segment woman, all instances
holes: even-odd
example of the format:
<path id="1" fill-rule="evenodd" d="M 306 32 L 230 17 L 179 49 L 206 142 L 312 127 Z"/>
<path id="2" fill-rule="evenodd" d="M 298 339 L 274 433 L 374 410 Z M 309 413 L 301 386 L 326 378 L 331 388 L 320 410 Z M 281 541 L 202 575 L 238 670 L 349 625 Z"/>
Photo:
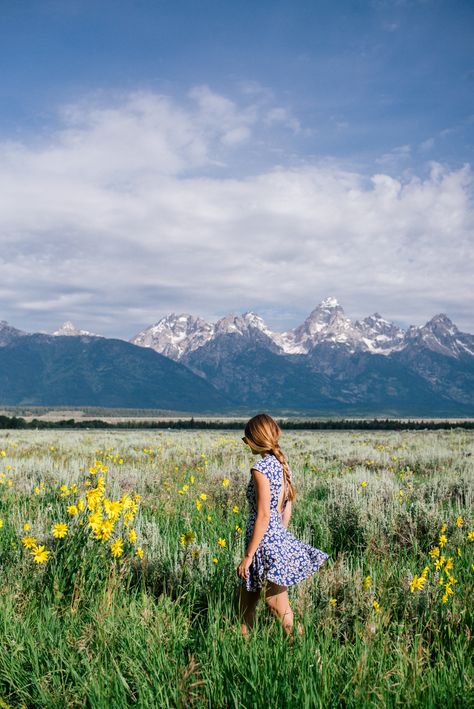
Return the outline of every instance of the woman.
<path id="1" fill-rule="evenodd" d="M 288 464 L 279 446 L 280 428 L 271 416 L 262 412 L 250 419 L 245 428 L 245 435 L 242 439 L 255 455 L 260 454 L 262 458 L 252 465 L 251 478 L 247 486 L 246 495 L 250 509 L 245 535 L 246 553 L 236 570 L 240 580 L 239 606 L 242 633 L 247 639 L 248 629 L 253 626 L 257 604 L 263 588 L 265 601 L 273 614 L 279 618 L 287 635 L 292 635 L 294 618 L 289 602 L 287 588 L 313 575 L 328 558 L 328 554 L 296 538 L 287 529 L 291 514 L 292 502 L 296 496 Z M 297 631 L 301 634 L 302 630 L 300 624 Z"/>

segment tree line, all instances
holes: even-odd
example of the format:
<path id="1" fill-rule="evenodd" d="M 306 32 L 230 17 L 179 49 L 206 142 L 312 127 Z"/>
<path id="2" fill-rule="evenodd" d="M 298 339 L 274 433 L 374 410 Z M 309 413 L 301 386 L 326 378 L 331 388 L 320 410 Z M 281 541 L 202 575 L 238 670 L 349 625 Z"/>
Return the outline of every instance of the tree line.
<path id="1" fill-rule="evenodd" d="M 109 422 L 101 419 L 83 420 L 68 419 L 55 421 L 49 421 L 33 418 L 30 422 L 21 417 L 0 415 L 0 429 L 105 429 L 147 430 L 154 429 L 235 430 L 240 430 L 244 427 L 242 421 L 186 418 L 180 419 L 145 421 L 131 421 Z M 419 420 L 381 419 L 377 418 L 369 419 L 328 419 L 322 420 L 300 419 L 279 419 L 275 417 L 281 429 L 292 430 L 432 430 L 460 428 L 469 430 L 474 429 L 474 420 L 467 419 L 454 421 L 442 420 Z"/>

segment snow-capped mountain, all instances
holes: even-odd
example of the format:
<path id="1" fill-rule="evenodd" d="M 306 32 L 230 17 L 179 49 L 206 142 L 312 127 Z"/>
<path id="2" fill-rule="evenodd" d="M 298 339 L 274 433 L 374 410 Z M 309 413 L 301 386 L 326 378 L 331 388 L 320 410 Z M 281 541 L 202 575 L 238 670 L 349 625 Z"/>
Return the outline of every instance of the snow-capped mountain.
<path id="1" fill-rule="evenodd" d="M 411 344 L 418 345 L 422 345 L 431 350 L 447 356 L 456 357 L 460 355 L 474 355 L 474 336 L 470 334 L 459 331 L 455 324 L 444 314 L 438 314 L 421 327 L 410 326 L 405 335 L 405 345 Z"/>
<path id="2" fill-rule="evenodd" d="M 401 349 L 404 344 L 405 331 L 383 318 L 378 312 L 368 316 L 361 321 L 356 321 L 354 326 L 360 334 L 360 339 L 361 345 L 366 347 L 367 351 L 376 352 L 380 354 L 392 352 Z"/>
<path id="3" fill-rule="evenodd" d="M 353 323 L 335 297 L 328 297 L 321 301 L 299 326 L 281 333 L 272 331 L 260 316 L 253 312 L 226 315 L 213 323 L 192 315 L 170 313 L 126 342 L 78 329 L 68 320 L 53 334 L 25 333 L 0 320 L 0 401 L 7 403 L 27 402 L 72 404 L 140 405 L 179 410 L 225 411 L 226 407 L 279 408 L 286 412 L 315 412 L 319 414 L 362 414 L 454 416 L 474 416 L 474 335 L 461 332 L 444 313 L 437 314 L 422 327 L 410 326 L 406 332 L 384 318 L 377 312 Z M 39 361 L 46 362 L 43 393 L 37 398 L 37 369 Z M 95 380 L 83 379 L 88 372 L 108 372 L 98 392 Z M 81 385 L 63 387 L 65 374 L 79 380 Z M 71 355 L 78 358 L 77 374 L 70 366 Z M 133 379 L 136 391 L 131 398 L 129 384 Z M 52 336 L 69 335 L 68 340 Z"/>
<path id="4" fill-rule="evenodd" d="M 213 336 L 214 326 L 201 318 L 186 313 L 178 314 L 172 313 L 163 317 L 154 324 L 140 332 L 128 341 L 133 344 L 145 347 L 149 347 L 160 353 L 177 361 L 186 353 L 204 345 Z"/>
<path id="5" fill-rule="evenodd" d="M 84 335 L 96 337 L 100 337 L 101 336 L 89 331 L 76 328 L 71 321 L 65 321 L 60 327 L 60 328 L 52 333 L 53 336 L 82 336 Z"/>
<path id="6" fill-rule="evenodd" d="M 315 308 L 301 325 L 281 333 L 271 330 L 260 316 L 250 311 L 241 315 L 231 314 L 223 317 L 213 324 L 188 314 L 177 315 L 173 313 L 162 318 L 155 324 L 134 336 L 130 341 L 134 344 L 150 347 L 165 355 L 178 360 L 220 335 L 235 334 L 245 337 L 264 337 L 272 350 L 284 354 L 306 354 L 323 341 L 346 346 L 349 352 L 366 351 L 382 354 L 388 354 L 403 347 L 405 332 L 376 313 L 354 323 L 346 316 L 342 307 L 335 297 L 327 297 Z"/>
<path id="7" fill-rule="evenodd" d="M 149 347 L 177 361 L 187 354 L 202 346 L 219 335 L 236 334 L 247 337 L 264 335 L 271 347 L 274 335 L 259 316 L 251 312 L 247 312 L 241 315 L 231 314 L 219 319 L 215 324 L 209 323 L 199 317 L 184 313 L 178 315 L 174 313 L 163 317 L 155 324 L 142 331 L 129 340 L 132 344 Z"/>

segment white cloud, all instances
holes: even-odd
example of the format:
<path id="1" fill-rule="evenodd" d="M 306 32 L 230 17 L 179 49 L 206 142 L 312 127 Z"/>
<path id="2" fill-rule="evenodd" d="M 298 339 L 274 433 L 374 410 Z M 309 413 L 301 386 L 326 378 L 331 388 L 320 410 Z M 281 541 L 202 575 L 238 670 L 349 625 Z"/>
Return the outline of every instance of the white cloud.
<path id="1" fill-rule="evenodd" d="M 289 115 L 277 105 L 240 104 L 201 86 L 191 90 L 187 106 L 147 91 L 126 94 L 109 106 L 88 99 L 61 109 L 62 127 L 43 145 L 31 146 L 8 140 L 0 145 L 0 213 L 3 311 L 0 317 L 25 330 L 55 329 L 63 320 L 72 319 L 77 326 L 113 336 L 129 337 L 170 310 L 190 312 L 213 319 L 226 312 L 262 309 L 275 312 L 272 327 L 279 327 L 278 311 L 284 312 L 286 328 L 288 308 L 308 312 L 324 296 L 334 293 L 352 317 L 361 317 L 376 310 L 386 316 L 419 324 L 437 312 L 458 313 L 459 325 L 471 323 L 471 242 L 474 225 L 472 203 L 473 180 L 470 165 L 454 171 L 433 160 L 428 177 L 395 178 L 384 171 L 391 158 L 405 158 L 411 146 L 400 146 L 379 159 L 383 169 L 370 177 L 342 168 L 334 157 L 296 166 L 287 164 L 232 178 L 232 157 L 261 144 L 263 131 L 270 132 L 269 114 L 281 125 Z M 219 176 L 219 164 L 227 166 Z"/>

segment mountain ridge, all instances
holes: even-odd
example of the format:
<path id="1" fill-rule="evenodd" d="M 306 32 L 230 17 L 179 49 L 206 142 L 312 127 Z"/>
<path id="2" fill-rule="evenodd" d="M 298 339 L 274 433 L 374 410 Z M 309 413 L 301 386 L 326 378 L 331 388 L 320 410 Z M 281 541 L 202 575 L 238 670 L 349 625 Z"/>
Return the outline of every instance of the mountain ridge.
<path id="1" fill-rule="evenodd" d="M 422 326 L 410 326 L 405 332 L 376 312 L 359 321 L 352 321 L 335 298 L 329 297 L 320 302 L 301 324 L 283 333 L 273 332 L 257 313 L 228 314 L 212 324 L 195 315 L 170 313 L 129 340 L 108 338 L 77 328 L 68 320 L 53 333 L 25 333 L 0 320 L 0 400 L 4 403 L 31 403 L 131 406 L 184 410 L 222 412 L 242 408 L 279 408 L 294 411 L 312 411 L 316 415 L 361 415 L 474 416 L 474 336 L 460 331 L 445 313 L 438 313 Z"/>

